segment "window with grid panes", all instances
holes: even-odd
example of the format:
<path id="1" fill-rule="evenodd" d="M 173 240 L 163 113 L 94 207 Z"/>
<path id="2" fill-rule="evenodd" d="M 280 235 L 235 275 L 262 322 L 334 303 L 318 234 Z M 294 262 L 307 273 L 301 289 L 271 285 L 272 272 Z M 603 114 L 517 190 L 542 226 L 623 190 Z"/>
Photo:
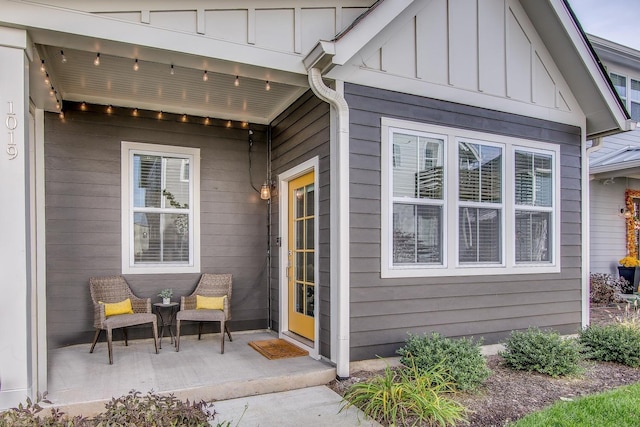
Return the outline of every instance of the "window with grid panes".
<path id="1" fill-rule="evenodd" d="M 559 147 L 554 144 L 392 119 L 383 119 L 382 156 L 382 277 L 417 277 L 431 275 L 503 274 L 518 273 L 558 272 L 560 268 L 556 258 L 558 251 L 557 201 L 559 184 L 555 172 Z"/>
<path id="2" fill-rule="evenodd" d="M 199 203 L 195 184 L 199 150 L 192 148 L 160 146 L 151 144 L 123 143 L 123 176 L 122 180 L 123 196 L 123 272 L 134 273 L 167 272 L 190 272 L 199 268 L 199 247 L 196 232 L 196 210 Z"/>

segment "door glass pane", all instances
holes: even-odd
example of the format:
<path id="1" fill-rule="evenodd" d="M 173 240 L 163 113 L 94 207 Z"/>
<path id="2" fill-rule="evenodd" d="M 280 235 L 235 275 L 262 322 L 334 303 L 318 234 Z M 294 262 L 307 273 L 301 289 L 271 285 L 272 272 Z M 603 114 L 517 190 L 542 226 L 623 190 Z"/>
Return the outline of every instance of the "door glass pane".
<path id="1" fill-rule="evenodd" d="M 305 221 L 303 220 L 296 220 L 295 225 L 295 249 L 304 249 L 304 229 Z"/>
<path id="2" fill-rule="evenodd" d="M 298 313 L 304 314 L 304 307 L 305 309 L 304 299 L 305 295 L 304 290 L 304 285 L 301 283 L 296 282 L 295 287 L 295 311 Z"/>
<path id="3" fill-rule="evenodd" d="M 304 217 L 304 188 L 299 188 L 295 190 L 295 201 L 294 218 L 299 218 Z"/>
<path id="4" fill-rule="evenodd" d="M 496 209 L 487 209 L 464 207 L 459 208 L 459 261 L 462 263 L 501 263 L 501 244 L 500 240 L 501 228 L 500 210 Z"/>
<path id="5" fill-rule="evenodd" d="M 295 255 L 295 271 L 296 269 L 295 279 L 300 281 L 304 281 L 304 252 L 296 252 Z"/>
<path id="6" fill-rule="evenodd" d="M 315 283 L 314 270 L 314 253 L 310 252 L 305 254 L 306 258 L 306 282 L 311 283 Z"/>
<path id="7" fill-rule="evenodd" d="M 309 250 L 313 250 L 314 248 L 314 218 L 309 218 L 309 219 L 305 221 L 306 229 L 306 249 Z"/>
<path id="8" fill-rule="evenodd" d="M 314 315 L 315 295 L 314 296 L 315 291 L 315 287 L 307 284 L 306 289 L 306 314 L 311 317 L 315 316 Z"/>
<path id="9" fill-rule="evenodd" d="M 314 186 L 315 185 L 311 184 L 306 187 L 306 212 L 305 216 L 313 216 L 314 214 L 314 199 L 315 195 Z"/>

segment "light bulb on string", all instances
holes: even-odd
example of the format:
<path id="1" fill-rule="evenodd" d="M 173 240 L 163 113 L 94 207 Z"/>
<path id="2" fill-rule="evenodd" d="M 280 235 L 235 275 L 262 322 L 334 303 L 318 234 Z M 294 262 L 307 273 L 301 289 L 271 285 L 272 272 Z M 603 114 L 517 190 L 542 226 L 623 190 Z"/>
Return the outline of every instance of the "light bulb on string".
<path id="1" fill-rule="evenodd" d="M 66 63 L 67 61 L 67 59 L 63 51 L 64 50 L 60 50 L 61 57 L 61 61 L 62 63 Z"/>
<path id="2" fill-rule="evenodd" d="M 174 66 L 175 65 L 171 64 L 170 71 L 170 75 L 174 75 L 175 73 Z"/>
<path id="3" fill-rule="evenodd" d="M 239 76 L 236 76 L 234 83 L 234 86 L 238 87 L 240 84 L 239 80 Z"/>
<path id="4" fill-rule="evenodd" d="M 266 81 L 265 88 L 266 91 L 270 91 L 271 87 L 269 81 Z"/>
<path id="5" fill-rule="evenodd" d="M 45 66 L 45 62 L 43 58 L 41 61 L 40 71 L 43 73 L 45 73 L 46 69 Z"/>
<path id="6" fill-rule="evenodd" d="M 94 58 L 94 62 L 93 62 L 95 66 L 99 66 L 100 64 L 100 53 L 98 52 L 95 59 Z"/>
<path id="7" fill-rule="evenodd" d="M 207 70 L 204 70 L 204 71 L 203 75 L 202 80 L 206 82 L 207 80 L 208 82 L 208 75 Z"/>
<path id="8" fill-rule="evenodd" d="M 139 69 L 139 63 L 137 58 L 136 58 L 134 63 L 133 68 L 134 71 L 138 71 Z"/>

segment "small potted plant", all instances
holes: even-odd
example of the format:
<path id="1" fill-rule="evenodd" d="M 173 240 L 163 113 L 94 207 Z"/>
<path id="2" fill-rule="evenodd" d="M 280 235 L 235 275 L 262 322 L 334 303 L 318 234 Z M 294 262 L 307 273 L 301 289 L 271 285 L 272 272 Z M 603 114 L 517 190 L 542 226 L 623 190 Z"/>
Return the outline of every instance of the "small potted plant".
<path id="1" fill-rule="evenodd" d="M 158 295 L 158 296 L 162 298 L 163 302 L 163 304 L 170 304 L 172 295 L 173 295 L 173 291 L 170 287 L 165 289 L 161 290 Z"/>
<path id="2" fill-rule="evenodd" d="M 630 294 L 634 293 L 635 276 L 636 268 L 640 266 L 640 260 L 633 256 L 627 256 L 619 260 L 619 264 L 618 269 L 620 277 L 625 279 L 629 284 L 627 287 L 622 289 L 623 294 Z"/>

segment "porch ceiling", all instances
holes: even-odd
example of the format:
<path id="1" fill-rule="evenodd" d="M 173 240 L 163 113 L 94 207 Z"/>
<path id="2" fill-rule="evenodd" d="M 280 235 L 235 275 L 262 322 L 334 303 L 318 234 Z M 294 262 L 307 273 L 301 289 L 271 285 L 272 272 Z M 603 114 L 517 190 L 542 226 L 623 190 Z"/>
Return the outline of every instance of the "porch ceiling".
<path id="1" fill-rule="evenodd" d="M 242 64 L 235 64 L 210 58 L 200 58 L 189 55 L 145 49 L 135 46 L 122 46 L 118 48 L 94 47 L 90 50 L 40 44 L 36 44 L 35 57 L 30 73 L 30 94 L 36 105 L 48 111 L 57 111 L 56 100 L 61 100 L 63 110 L 65 101 L 83 102 L 198 116 L 267 124 L 296 99 L 307 89 L 306 77 Z M 94 60 L 100 51 L 100 66 L 94 65 Z M 43 58 L 46 72 L 39 70 Z M 134 61 L 138 59 L 138 71 L 134 70 Z M 206 69 L 208 80 L 202 80 Z M 44 83 L 48 73 L 50 83 Z M 61 61 L 63 51 L 66 62 Z M 55 95 L 51 95 L 51 87 L 55 90 Z M 174 71 L 172 76 L 171 69 L 172 63 Z M 239 84 L 235 85 L 237 75 Z"/>

